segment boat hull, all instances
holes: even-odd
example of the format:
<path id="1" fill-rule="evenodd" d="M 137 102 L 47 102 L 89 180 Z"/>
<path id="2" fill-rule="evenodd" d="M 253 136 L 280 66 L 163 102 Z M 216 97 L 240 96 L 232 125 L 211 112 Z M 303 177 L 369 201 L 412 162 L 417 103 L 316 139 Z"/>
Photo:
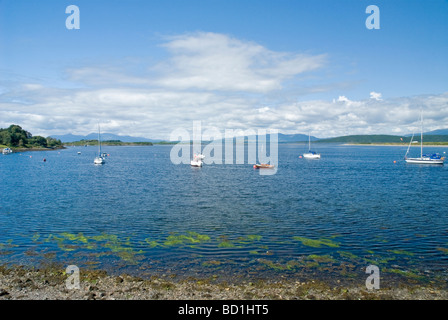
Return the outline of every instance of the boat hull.
<path id="1" fill-rule="evenodd" d="M 255 164 L 253 167 L 256 169 L 270 169 L 274 168 L 274 165 L 264 164 Z"/>
<path id="2" fill-rule="evenodd" d="M 307 159 L 319 159 L 321 158 L 320 154 L 303 154 L 303 157 Z"/>
<path id="3" fill-rule="evenodd" d="M 421 158 L 407 158 L 409 159 L 405 159 L 406 163 L 417 164 L 424 164 L 439 165 L 443 165 L 444 163 L 444 159 L 439 159 Z"/>
<path id="4" fill-rule="evenodd" d="M 104 164 L 105 162 L 105 160 L 103 158 L 99 157 L 98 157 L 94 159 L 94 164 Z"/>
<path id="5" fill-rule="evenodd" d="M 201 161 L 196 161 L 192 160 L 190 164 L 192 165 L 190 166 L 197 167 L 202 167 L 203 162 Z"/>

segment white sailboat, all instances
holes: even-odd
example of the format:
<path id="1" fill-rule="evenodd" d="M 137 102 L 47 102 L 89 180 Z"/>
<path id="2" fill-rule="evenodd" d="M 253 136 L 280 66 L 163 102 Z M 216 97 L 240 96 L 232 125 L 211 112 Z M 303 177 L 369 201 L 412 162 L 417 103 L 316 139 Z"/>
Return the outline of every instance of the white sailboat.
<path id="1" fill-rule="evenodd" d="M 198 155 L 194 155 L 193 161 L 192 159 L 190 163 L 192 165 L 190 166 L 197 167 L 202 167 L 203 163 L 202 159 L 204 158 L 200 157 L 196 156 Z"/>
<path id="2" fill-rule="evenodd" d="M 423 113 L 421 113 L 421 127 L 420 148 L 420 157 L 412 158 L 408 158 L 407 156 L 409 152 L 411 144 L 413 143 L 413 139 L 414 135 L 413 134 L 406 153 L 404 158 L 405 158 L 406 163 L 417 164 L 432 164 L 443 165 L 444 163 L 444 157 L 437 153 L 433 154 L 423 154 Z"/>
<path id="3" fill-rule="evenodd" d="M 303 156 L 304 158 L 311 159 L 320 159 L 321 157 L 321 155 L 320 154 L 316 152 L 311 150 L 310 133 L 309 135 L 309 149 L 308 153 L 304 153 Z"/>
<path id="4" fill-rule="evenodd" d="M 105 159 L 102 154 L 101 149 L 101 144 L 100 131 L 100 127 L 98 123 L 98 144 L 99 148 L 98 152 L 98 156 L 94 158 L 94 164 L 103 164 L 105 163 Z"/>

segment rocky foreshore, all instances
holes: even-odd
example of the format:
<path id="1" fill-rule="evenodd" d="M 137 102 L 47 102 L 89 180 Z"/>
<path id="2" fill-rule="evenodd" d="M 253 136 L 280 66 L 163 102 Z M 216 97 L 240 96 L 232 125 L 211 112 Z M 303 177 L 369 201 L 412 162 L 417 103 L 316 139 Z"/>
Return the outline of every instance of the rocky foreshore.
<path id="1" fill-rule="evenodd" d="M 127 275 L 113 276 L 101 271 L 92 270 L 80 273 L 80 288 L 68 289 L 66 282 L 68 275 L 62 270 L 53 268 L 41 269 L 10 268 L 0 267 L 0 300 L 448 300 L 448 293 L 446 289 L 434 287 L 410 286 L 399 286 L 395 288 L 385 288 L 368 290 L 364 287 L 346 286 L 334 286 L 324 282 L 316 281 L 301 282 L 297 281 L 263 281 L 235 283 L 224 282 L 218 283 L 206 280 L 193 279 L 172 281 L 158 277 L 144 279 Z"/>

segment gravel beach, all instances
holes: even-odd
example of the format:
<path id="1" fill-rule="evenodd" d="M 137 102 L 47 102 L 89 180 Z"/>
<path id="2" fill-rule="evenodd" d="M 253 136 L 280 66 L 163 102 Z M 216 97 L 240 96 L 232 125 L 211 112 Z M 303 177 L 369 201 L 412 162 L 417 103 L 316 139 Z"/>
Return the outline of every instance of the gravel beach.
<path id="1" fill-rule="evenodd" d="M 66 283 L 68 276 L 65 271 L 57 268 L 35 269 L 0 267 L 0 300 L 448 300 L 448 292 L 445 288 L 425 286 L 411 286 L 405 285 L 394 288 L 384 288 L 367 290 L 365 286 L 335 286 L 324 282 L 316 281 L 301 282 L 297 281 L 264 281 L 233 283 L 224 282 L 216 283 L 207 280 L 191 279 L 173 281 L 157 277 L 146 279 L 125 275 L 116 276 L 107 274 L 103 271 L 91 270 L 80 273 L 80 284 L 79 289 L 68 289 Z"/>

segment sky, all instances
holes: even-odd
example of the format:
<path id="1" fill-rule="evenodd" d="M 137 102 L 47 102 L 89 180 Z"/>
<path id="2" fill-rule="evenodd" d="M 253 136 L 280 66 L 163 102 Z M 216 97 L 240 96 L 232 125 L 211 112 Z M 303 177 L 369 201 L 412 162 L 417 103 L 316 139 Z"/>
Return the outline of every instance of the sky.
<path id="1" fill-rule="evenodd" d="M 209 128 L 242 130 L 275 129 L 284 134 L 303 133 L 321 138 L 355 134 L 408 134 L 419 130 L 420 110 L 424 114 L 424 131 L 448 128 L 448 0 L 398 0 L 390 1 L 368 0 L 167 0 L 163 1 L 141 0 L 36 1 L 24 0 L 0 0 L 0 127 L 18 124 L 35 135 L 86 134 L 96 131 L 99 122 L 103 132 L 167 140 L 176 129 L 193 130 L 193 121 L 201 121 L 203 130 Z M 368 5 L 376 5 L 379 10 L 379 29 L 368 29 L 365 24 L 373 12 L 365 13 Z M 79 9 L 79 29 L 67 29 L 66 20 L 73 21 L 65 8 L 75 4 Z"/>

